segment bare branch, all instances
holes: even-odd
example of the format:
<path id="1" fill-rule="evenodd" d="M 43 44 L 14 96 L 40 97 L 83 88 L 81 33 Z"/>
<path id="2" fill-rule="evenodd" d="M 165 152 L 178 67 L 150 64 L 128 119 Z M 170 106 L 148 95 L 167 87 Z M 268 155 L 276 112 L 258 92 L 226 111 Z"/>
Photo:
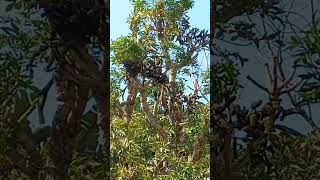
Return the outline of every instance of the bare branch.
<path id="1" fill-rule="evenodd" d="M 273 81 L 273 76 L 272 78 L 271 72 L 269 66 L 269 64 L 267 63 L 265 63 L 266 69 L 267 67 L 268 76 L 271 81 Z"/>
<path id="2" fill-rule="evenodd" d="M 149 103 L 148 105 L 147 98 L 145 92 L 145 86 L 141 86 L 143 85 L 136 79 L 133 79 L 135 86 L 140 89 L 139 90 L 141 98 L 141 104 L 144 112 L 146 113 L 147 117 L 147 121 L 157 132 L 159 136 L 163 138 L 163 139 L 167 141 L 169 140 L 169 136 L 168 134 L 158 122 L 157 122 L 155 117 L 151 112 L 149 108 Z"/>
<path id="3" fill-rule="evenodd" d="M 286 78 L 285 77 L 282 66 L 282 62 L 281 64 L 280 61 L 277 61 L 277 65 L 280 75 L 282 81 L 285 81 Z"/>
<path id="4" fill-rule="evenodd" d="M 191 156 L 191 161 L 194 162 L 198 161 L 200 158 L 200 153 L 201 147 L 204 142 L 205 138 L 205 136 L 206 135 L 202 134 L 195 143 L 193 149 L 192 158 Z"/>
<path id="5" fill-rule="evenodd" d="M 300 84 L 301 86 L 301 84 L 303 81 L 303 79 L 299 79 L 301 80 L 296 84 L 286 89 L 285 89 L 279 93 L 281 94 L 279 95 L 285 94 L 292 91 L 298 87 Z"/>
<path id="6" fill-rule="evenodd" d="M 268 89 L 261 85 L 251 77 L 249 76 L 246 77 L 246 78 L 259 88 L 268 93 L 270 93 L 270 91 Z"/>
<path id="7" fill-rule="evenodd" d="M 134 82 L 132 81 L 130 77 L 127 77 L 128 81 L 128 95 L 126 104 L 126 108 L 124 112 L 125 117 L 127 121 L 131 121 L 131 116 L 134 108 L 135 102 L 136 97 L 138 92 L 137 90 L 138 89 L 133 86 Z"/>
<path id="8" fill-rule="evenodd" d="M 288 109 L 282 111 L 282 114 L 280 118 L 280 121 L 284 120 L 286 117 L 294 114 L 300 114 L 300 115 L 305 113 L 305 111 L 300 108 L 296 108 L 298 107 L 294 108 Z"/>
<path id="9" fill-rule="evenodd" d="M 292 134 L 296 136 L 304 136 L 304 135 L 297 131 L 293 129 L 286 126 L 279 124 L 274 125 L 275 128 L 286 132 Z"/>
<path id="10" fill-rule="evenodd" d="M 288 79 L 287 78 L 279 88 L 279 90 L 281 90 L 289 84 L 293 79 L 296 72 L 297 66 L 296 68 L 296 63 L 298 62 L 294 62 L 294 65 L 292 66 L 293 70 L 290 75 Z"/>

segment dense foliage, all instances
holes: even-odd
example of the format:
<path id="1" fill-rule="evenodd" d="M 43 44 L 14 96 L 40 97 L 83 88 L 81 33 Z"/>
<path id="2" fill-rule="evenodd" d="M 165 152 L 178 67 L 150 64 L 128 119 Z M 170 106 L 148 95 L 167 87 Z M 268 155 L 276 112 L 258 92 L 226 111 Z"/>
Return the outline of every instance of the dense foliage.
<path id="1" fill-rule="evenodd" d="M 216 162 L 215 170 L 217 178 L 258 179 L 310 179 L 319 178 L 319 138 L 318 134 L 319 126 L 317 122 L 319 97 L 318 63 L 319 59 L 319 26 L 316 1 L 309 1 L 304 3 L 290 0 L 276 0 L 258 1 L 219 1 L 213 2 L 212 25 L 213 44 L 212 48 L 213 62 L 211 70 L 213 105 L 212 109 L 213 113 L 212 125 L 214 134 L 212 138 L 214 146 Z M 311 13 L 310 18 L 303 14 L 305 10 L 300 9 L 302 3 Z"/>
<path id="2" fill-rule="evenodd" d="M 139 0 L 133 2 L 133 11 L 128 20 L 131 32 L 129 36 L 121 37 L 111 43 L 112 52 L 111 59 L 113 64 L 111 72 L 112 85 L 111 102 L 112 115 L 111 120 L 111 172 L 114 179 L 128 178 L 137 179 L 203 179 L 209 177 L 209 147 L 207 141 L 207 134 L 209 117 L 208 90 L 208 69 L 200 66 L 198 55 L 202 51 L 208 48 L 209 37 L 207 31 L 190 27 L 186 12 L 193 7 L 193 1 L 187 0 L 165 0 L 149 1 Z"/>
<path id="3" fill-rule="evenodd" d="M 0 29 L 1 43 L 0 58 L 0 134 L 0 179 L 45 179 L 49 178 L 56 179 L 100 179 L 109 177 L 109 162 L 105 153 L 103 132 L 105 128 L 100 124 L 105 124 L 105 115 L 106 108 L 100 108 L 106 104 L 100 101 L 103 97 L 106 90 L 101 88 L 105 83 L 104 74 L 99 72 L 110 61 L 102 59 L 107 37 L 101 37 L 101 31 L 106 36 L 104 27 L 106 22 L 102 19 L 105 14 L 97 13 L 96 6 L 92 6 L 93 1 L 83 1 L 79 3 L 72 1 L 57 1 L 53 3 L 46 1 L 24 1 L 18 0 L 1 2 L 1 6 L 5 8 L 6 13 L 0 17 L 1 24 Z M 90 95 L 83 89 L 93 89 L 92 84 L 95 80 L 97 84 L 93 86 L 96 91 Z M 90 20 L 90 29 L 79 29 L 82 23 L 88 23 Z M 89 104 L 86 112 L 84 109 L 88 100 L 94 98 L 96 102 Z M 51 109 L 56 110 L 54 117 L 46 114 Z M 78 79 L 65 79 L 70 75 L 74 77 L 76 72 Z M 83 72 L 90 85 L 81 81 L 84 79 Z M 100 4 L 99 9 L 103 10 L 105 6 Z M 92 73 L 97 74 L 95 79 Z M 72 34 L 72 30 L 78 32 Z M 53 86 L 57 88 L 53 92 Z M 53 95 L 53 99 L 47 97 Z M 100 87 L 95 86 L 101 83 Z M 89 10 L 89 14 L 84 15 Z"/>

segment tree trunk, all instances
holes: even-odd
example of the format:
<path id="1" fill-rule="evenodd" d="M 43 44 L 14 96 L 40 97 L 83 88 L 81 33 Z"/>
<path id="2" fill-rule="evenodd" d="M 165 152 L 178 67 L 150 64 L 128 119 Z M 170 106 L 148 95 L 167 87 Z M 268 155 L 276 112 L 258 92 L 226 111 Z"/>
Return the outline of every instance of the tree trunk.
<path id="1" fill-rule="evenodd" d="M 51 178 L 56 180 L 60 180 L 69 179 L 68 175 L 68 171 L 70 163 L 72 159 L 73 154 L 76 143 L 76 138 L 79 132 L 82 114 L 85 108 L 88 98 L 88 92 L 87 88 L 80 87 L 73 82 L 65 79 L 68 74 L 66 74 L 65 65 L 61 64 L 57 70 L 56 87 L 58 96 L 57 98 L 59 103 L 58 108 L 55 114 L 53 122 L 52 141 L 51 157 L 54 166 L 53 169 L 53 174 L 50 174 Z"/>

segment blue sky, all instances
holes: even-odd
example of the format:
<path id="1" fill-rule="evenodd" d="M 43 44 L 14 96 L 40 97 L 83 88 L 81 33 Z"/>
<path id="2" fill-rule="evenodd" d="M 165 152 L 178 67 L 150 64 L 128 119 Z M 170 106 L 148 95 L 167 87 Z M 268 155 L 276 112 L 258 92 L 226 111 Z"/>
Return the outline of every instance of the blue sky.
<path id="1" fill-rule="evenodd" d="M 122 35 L 123 36 L 128 34 L 129 32 L 129 27 L 127 23 L 127 19 L 130 13 L 131 3 L 129 0 L 111 0 L 110 5 L 110 18 L 111 40 L 114 40 Z M 200 0 L 196 1 L 195 0 L 194 6 L 189 12 L 188 14 L 190 18 L 190 23 L 192 27 L 196 27 L 200 29 L 205 29 L 209 30 L 210 25 L 209 21 L 210 17 L 210 1 L 208 0 Z"/>
<path id="2" fill-rule="evenodd" d="M 111 41 L 116 39 L 122 36 L 129 34 L 129 26 L 127 23 L 127 19 L 130 13 L 131 7 L 131 2 L 128 0 L 111 0 L 110 5 L 110 25 Z M 205 29 L 209 30 L 210 28 L 210 1 L 208 0 L 199 0 L 195 1 L 194 6 L 190 11 L 189 9 L 188 15 L 190 18 L 190 23 L 192 27 L 195 27 L 201 29 Z M 208 66 L 208 57 L 209 52 L 207 52 L 199 54 L 198 58 L 201 65 L 202 66 Z"/>
<path id="3" fill-rule="evenodd" d="M 115 40 L 121 36 L 128 35 L 130 31 L 127 23 L 127 19 L 129 16 L 131 9 L 131 2 L 128 0 L 111 0 L 110 5 L 110 34 L 111 36 L 110 41 Z M 192 28 L 193 27 L 201 29 L 205 29 L 209 31 L 210 27 L 210 1 L 208 0 L 195 1 L 193 8 L 189 10 L 188 15 L 190 17 L 189 21 Z M 199 53 L 198 60 L 200 65 L 203 69 L 208 67 L 209 59 L 208 61 L 209 55 L 208 57 L 209 52 Z M 187 85 L 193 87 L 191 79 L 188 78 Z M 187 94 L 191 93 L 190 89 L 186 89 Z"/>

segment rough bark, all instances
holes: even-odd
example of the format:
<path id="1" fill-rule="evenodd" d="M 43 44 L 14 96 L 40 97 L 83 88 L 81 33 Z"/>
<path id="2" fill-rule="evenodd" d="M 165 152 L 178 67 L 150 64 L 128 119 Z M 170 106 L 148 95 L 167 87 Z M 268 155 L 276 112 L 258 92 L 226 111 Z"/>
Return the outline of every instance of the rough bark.
<path id="1" fill-rule="evenodd" d="M 131 88 L 135 88 L 139 89 L 141 100 L 141 105 L 143 110 L 146 114 L 147 118 L 147 122 L 155 129 L 158 135 L 166 141 L 169 141 L 169 136 L 167 132 L 164 129 L 157 121 L 156 117 L 155 116 L 151 111 L 148 104 L 147 97 L 145 93 L 145 88 L 147 87 L 146 83 L 145 85 L 142 85 L 137 79 L 133 78 L 131 78 L 132 84 L 130 85 L 134 87 Z"/>
<path id="2" fill-rule="evenodd" d="M 78 133 L 79 133 L 82 114 L 86 105 L 88 98 L 88 89 L 86 88 L 80 87 L 73 82 L 65 79 L 68 74 L 63 74 L 67 71 L 64 70 L 65 65 L 61 64 L 59 70 L 56 71 L 60 76 L 56 78 L 56 87 L 58 95 L 57 99 L 59 103 L 53 122 L 52 141 L 51 156 L 54 167 L 54 173 L 50 175 L 53 179 L 58 180 L 65 179 L 69 179 L 68 172 L 69 166 L 71 162 L 74 150 L 76 143 L 76 138 Z"/>

